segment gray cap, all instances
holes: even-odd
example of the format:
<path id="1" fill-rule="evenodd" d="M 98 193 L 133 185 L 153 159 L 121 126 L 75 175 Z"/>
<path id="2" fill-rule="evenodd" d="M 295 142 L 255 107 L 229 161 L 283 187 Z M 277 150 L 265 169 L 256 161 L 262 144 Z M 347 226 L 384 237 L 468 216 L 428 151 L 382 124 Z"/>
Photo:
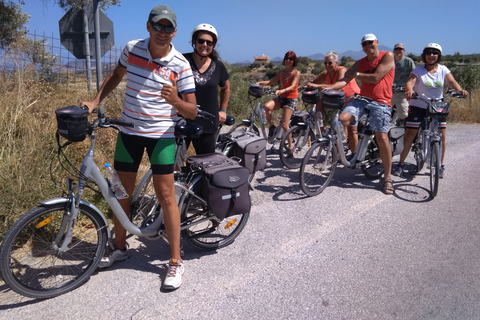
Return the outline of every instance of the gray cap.
<path id="1" fill-rule="evenodd" d="M 394 47 L 394 49 L 398 48 L 405 49 L 405 48 L 403 44 L 404 43 L 396 43 Z"/>
<path id="2" fill-rule="evenodd" d="M 376 36 L 373 34 L 365 34 L 362 39 L 361 42 L 362 43 L 366 41 L 372 41 L 377 40 Z"/>
<path id="3" fill-rule="evenodd" d="M 171 22 L 173 27 L 175 28 L 177 27 L 176 16 L 175 12 L 168 6 L 166 5 L 156 5 L 151 11 L 149 15 L 148 21 L 153 22 L 157 22 L 162 19 L 166 19 L 170 21 Z"/>

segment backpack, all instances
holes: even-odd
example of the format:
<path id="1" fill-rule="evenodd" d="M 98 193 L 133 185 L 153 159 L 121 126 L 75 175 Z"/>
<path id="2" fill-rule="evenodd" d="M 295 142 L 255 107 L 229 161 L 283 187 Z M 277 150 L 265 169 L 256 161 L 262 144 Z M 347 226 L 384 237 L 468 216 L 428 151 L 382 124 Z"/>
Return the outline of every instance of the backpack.
<path id="1" fill-rule="evenodd" d="M 248 182 L 249 170 L 241 165 L 237 162 L 221 154 L 214 153 L 196 156 L 192 156 L 187 159 L 187 167 L 193 170 L 199 170 L 203 172 L 203 176 L 202 187 L 203 197 L 207 203 L 210 211 L 213 212 L 218 219 L 223 219 L 232 215 L 243 214 L 250 211 L 251 205 Z"/>
<path id="2" fill-rule="evenodd" d="M 246 131 L 242 130 L 237 130 L 229 134 L 234 142 L 233 151 L 233 156 L 237 157 L 241 159 L 240 164 L 249 169 L 250 173 L 253 173 L 266 167 L 266 140 L 253 132 Z"/>

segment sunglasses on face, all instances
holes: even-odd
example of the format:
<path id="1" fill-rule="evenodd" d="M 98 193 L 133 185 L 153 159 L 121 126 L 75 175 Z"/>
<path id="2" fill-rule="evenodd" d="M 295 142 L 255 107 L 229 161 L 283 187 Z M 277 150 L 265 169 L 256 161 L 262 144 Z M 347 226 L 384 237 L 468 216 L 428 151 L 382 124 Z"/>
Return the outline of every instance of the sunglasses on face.
<path id="1" fill-rule="evenodd" d="M 163 30 L 168 34 L 172 34 L 175 30 L 175 27 L 171 26 L 167 26 L 156 22 L 150 22 L 150 23 L 155 31 L 159 32 Z"/>
<path id="2" fill-rule="evenodd" d="M 213 46 L 214 43 L 211 41 L 203 39 L 198 38 L 197 41 L 200 45 L 203 45 L 205 42 L 209 47 Z"/>
<path id="3" fill-rule="evenodd" d="M 285 60 L 294 61 L 294 58 L 292 57 L 289 57 L 285 58 Z"/>
<path id="4" fill-rule="evenodd" d="M 324 65 L 333 65 L 334 62 L 330 61 L 326 62 L 324 62 Z"/>
<path id="5" fill-rule="evenodd" d="M 394 48 L 395 51 L 401 51 L 404 49 L 402 48 Z"/>
<path id="6" fill-rule="evenodd" d="M 374 41 L 365 41 L 362 43 L 362 47 L 369 46 L 367 45 L 372 45 Z"/>
<path id="7" fill-rule="evenodd" d="M 425 51 L 425 54 L 428 55 L 439 55 L 439 52 L 435 50 L 428 50 L 430 51 Z"/>

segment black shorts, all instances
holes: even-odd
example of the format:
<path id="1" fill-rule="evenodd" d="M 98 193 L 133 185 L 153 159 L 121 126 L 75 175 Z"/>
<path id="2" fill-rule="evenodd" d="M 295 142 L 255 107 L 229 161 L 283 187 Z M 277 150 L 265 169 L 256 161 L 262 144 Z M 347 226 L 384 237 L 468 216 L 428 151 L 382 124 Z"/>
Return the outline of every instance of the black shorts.
<path id="1" fill-rule="evenodd" d="M 114 166 L 117 171 L 130 172 L 137 172 L 146 148 L 149 157 L 153 174 L 170 174 L 174 172 L 175 152 L 175 139 L 154 139 L 133 135 L 129 135 L 122 133 L 118 133 L 114 159 Z"/>
<path id="2" fill-rule="evenodd" d="M 427 109 L 425 109 L 410 105 L 409 108 L 408 115 L 406 119 L 406 125 L 405 123 L 406 128 L 416 129 L 418 130 L 423 122 L 425 118 Z M 439 129 L 445 129 L 446 127 L 446 116 L 441 116 L 443 117 L 439 117 Z"/>

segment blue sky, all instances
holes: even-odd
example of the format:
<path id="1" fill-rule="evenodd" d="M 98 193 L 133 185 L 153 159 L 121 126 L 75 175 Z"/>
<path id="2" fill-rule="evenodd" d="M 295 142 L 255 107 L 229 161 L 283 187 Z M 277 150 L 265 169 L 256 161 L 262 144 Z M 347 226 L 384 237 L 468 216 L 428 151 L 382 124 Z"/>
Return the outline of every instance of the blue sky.
<path id="1" fill-rule="evenodd" d="M 374 33 L 382 45 L 393 47 L 396 42 L 404 43 L 407 53 L 412 52 L 419 54 L 428 42 L 437 42 L 442 46 L 444 54 L 453 54 L 458 51 L 463 54 L 480 53 L 480 29 L 477 24 L 480 19 L 480 0 L 437 0 L 433 1 L 413 0 L 394 1 L 388 0 L 365 1 L 349 0 L 326 1 L 320 0 L 241 0 L 182 0 L 161 2 L 146 0 L 122 0 L 121 7 L 112 7 L 104 12 L 114 23 L 115 45 L 122 49 L 129 40 L 148 37 L 146 22 L 150 10 L 157 4 L 167 4 L 177 13 L 178 32 L 173 42 L 180 52 L 191 52 L 190 37 L 195 26 L 200 23 L 211 23 L 219 32 L 219 43 L 217 47 L 222 59 L 231 63 L 249 60 L 253 61 L 253 56 L 265 54 L 271 57 L 283 57 L 286 51 L 293 50 L 301 57 L 334 50 L 340 53 L 350 50 L 361 51 L 360 40 L 365 33 Z M 65 13 L 50 0 L 27 0 L 23 11 L 31 15 L 30 21 L 27 26 L 29 31 L 59 38 L 58 21 Z"/>

